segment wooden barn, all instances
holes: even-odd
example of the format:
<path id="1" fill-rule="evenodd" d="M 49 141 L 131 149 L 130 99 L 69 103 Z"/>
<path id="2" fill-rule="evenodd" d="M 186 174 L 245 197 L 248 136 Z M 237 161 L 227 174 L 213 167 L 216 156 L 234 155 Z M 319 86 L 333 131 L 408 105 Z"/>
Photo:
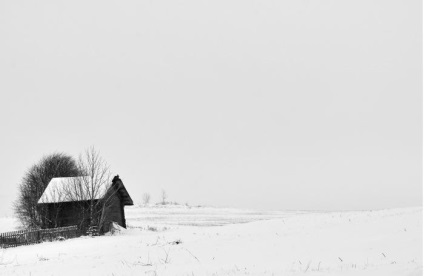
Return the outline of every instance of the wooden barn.
<path id="1" fill-rule="evenodd" d="M 75 177 L 53 178 L 49 183 L 38 202 L 38 209 L 43 221 L 43 228 L 51 228 L 77 225 L 80 230 L 85 231 L 91 226 L 98 226 L 100 232 L 106 232 L 110 230 L 110 227 L 113 221 L 126 229 L 126 221 L 125 217 L 124 206 L 133 205 L 133 202 L 122 181 L 118 175 L 113 178 L 112 183 L 95 183 L 87 176 Z"/>

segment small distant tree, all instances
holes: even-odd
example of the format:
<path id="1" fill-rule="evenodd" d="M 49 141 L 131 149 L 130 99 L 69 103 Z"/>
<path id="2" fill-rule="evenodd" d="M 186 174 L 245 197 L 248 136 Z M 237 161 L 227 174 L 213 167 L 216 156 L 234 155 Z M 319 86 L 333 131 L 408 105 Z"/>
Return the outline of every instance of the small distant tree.
<path id="1" fill-rule="evenodd" d="M 166 204 L 166 200 L 168 196 L 165 190 L 163 189 L 162 188 L 161 195 L 161 202 L 164 206 Z"/>
<path id="2" fill-rule="evenodd" d="M 149 204 L 151 198 L 150 194 L 146 193 L 144 193 L 142 197 L 143 203 L 145 205 Z"/>

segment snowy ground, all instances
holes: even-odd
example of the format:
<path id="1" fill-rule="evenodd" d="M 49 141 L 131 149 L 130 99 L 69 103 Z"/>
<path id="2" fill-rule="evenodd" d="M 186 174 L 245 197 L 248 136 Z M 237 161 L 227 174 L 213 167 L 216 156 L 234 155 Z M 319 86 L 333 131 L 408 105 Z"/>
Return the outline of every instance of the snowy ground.
<path id="1" fill-rule="evenodd" d="M 422 275 L 422 208 L 416 208 L 355 212 L 255 212 L 244 210 L 178 206 L 162 207 L 137 208 L 126 208 L 128 228 L 119 234 L 93 238 L 85 237 L 59 242 L 48 242 L 40 244 L 0 250 L 0 275 L 317 275 L 402 275 L 415 276 Z M 13 218 L 0 219 L 0 230 L 5 231 L 7 227 L 14 227 Z"/>

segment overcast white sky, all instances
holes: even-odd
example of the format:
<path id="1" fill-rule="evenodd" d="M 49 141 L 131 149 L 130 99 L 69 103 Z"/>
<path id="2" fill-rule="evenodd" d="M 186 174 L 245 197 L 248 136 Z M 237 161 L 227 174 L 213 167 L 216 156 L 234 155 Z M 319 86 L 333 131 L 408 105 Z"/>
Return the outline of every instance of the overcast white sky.
<path id="1" fill-rule="evenodd" d="M 160 188 L 166 189 L 171 200 L 183 203 L 268 209 L 368 209 L 422 205 L 422 1 L 416 0 L 319 0 L 212 0 L 159 0 L 45 1 L 1 0 L 0 5 L 0 91 L 2 106 L 0 110 L 0 166 L 2 174 L 0 185 L 0 214 L 11 214 L 11 202 L 16 198 L 17 186 L 26 169 L 46 154 L 61 150 L 75 156 L 93 144 L 108 161 L 114 173 L 119 173 L 135 202 L 140 202 L 143 191 L 151 193 L 154 201 L 158 201 Z"/>

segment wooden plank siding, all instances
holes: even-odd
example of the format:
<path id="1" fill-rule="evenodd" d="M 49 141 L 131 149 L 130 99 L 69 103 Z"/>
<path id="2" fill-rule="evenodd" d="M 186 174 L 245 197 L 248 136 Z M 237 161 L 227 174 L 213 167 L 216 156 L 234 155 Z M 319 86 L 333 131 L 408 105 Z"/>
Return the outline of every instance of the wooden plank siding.
<path id="1" fill-rule="evenodd" d="M 122 203 L 120 197 L 118 193 L 116 193 L 112 196 L 109 209 L 107 213 L 106 220 L 106 222 L 110 223 L 111 222 L 115 222 L 119 224 L 121 226 L 125 227 L 123 222 L 124 220 L 122 209 L 123 209 Z"/>

